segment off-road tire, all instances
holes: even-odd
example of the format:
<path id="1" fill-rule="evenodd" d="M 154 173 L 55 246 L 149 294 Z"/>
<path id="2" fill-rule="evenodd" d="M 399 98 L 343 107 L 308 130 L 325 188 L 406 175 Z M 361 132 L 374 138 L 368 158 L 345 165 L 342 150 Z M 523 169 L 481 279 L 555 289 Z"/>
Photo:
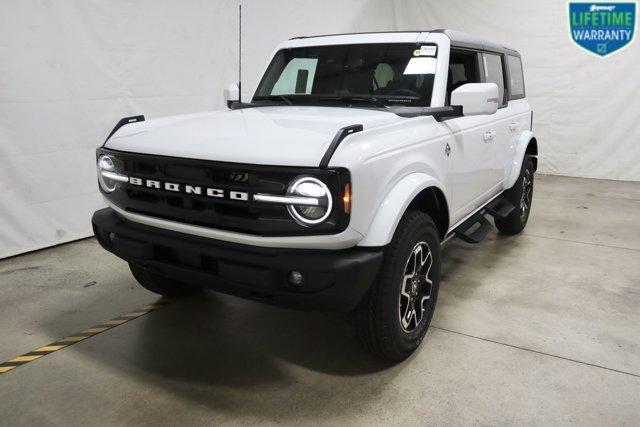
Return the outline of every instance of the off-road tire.
<path id="1" fill-rule="evenodd" d="M 184 283 L 176 281 L 149 271 L 140 265 L 133 263 L 129 263 L 130 269 L 135 279 L 145 288 L 150 291 L 160 295 L 172 298 L 176 298 L 185 297 L 200 291 L 200 288 L 194 287 Z"/>
<path id="2" fill-rule="evenodd" d="M 399 362 L 410 356 L 418 347 L 424 338 L 433 315 L 438 295 L 440 268 L 440 240 L 438 231 L 430 216 L 420 211 L 410 210 L 405 213 L 396 230 L 391 242 L 385 250 L 383 265 L 376 281 L 356 310 L 355 314 L 357 331 L 362 344 L 367 351 L 386 361 Z M 422 313 L 421 321 L 415 325 L 414 330 L 408 332 L 402 324 L 401 315 L 403 298 L 400 294 L 407 282 L 406 273 L 410 270 L 408 262 L 415 248 L 424 243 L 427 245 L 432 257 L 430 269 L 426 276 L 431 278 L 430 293 L 427 310 Z"/>
<path id="3" fill-rule="evenodd" d="M 534 186 L 534 174 L 535 170 L 533 161 L 529 155 L 525 155 L 520 174 L 513 187 L 503 193 L 504 197 L 516 207 L 509 215 L 504 218 L 495 217 L 495 225 L 498 230 L 503 233 L 512 235 L 520 233 L 525 227 L 530 216 Z"/>

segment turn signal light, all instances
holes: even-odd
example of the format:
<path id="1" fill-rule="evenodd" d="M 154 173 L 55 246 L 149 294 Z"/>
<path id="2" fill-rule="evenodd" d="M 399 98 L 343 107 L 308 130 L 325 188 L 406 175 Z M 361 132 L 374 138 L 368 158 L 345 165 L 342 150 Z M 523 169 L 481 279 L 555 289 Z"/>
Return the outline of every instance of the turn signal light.
<path id="1" fill-rule="evenodd" d="M 343 201 L 343 209 L 345 214 L 349 214 L 350 213 L 351 203 L 351 193 L 350 184 L 345 184 L 344 189 L 342 201 Z"/>

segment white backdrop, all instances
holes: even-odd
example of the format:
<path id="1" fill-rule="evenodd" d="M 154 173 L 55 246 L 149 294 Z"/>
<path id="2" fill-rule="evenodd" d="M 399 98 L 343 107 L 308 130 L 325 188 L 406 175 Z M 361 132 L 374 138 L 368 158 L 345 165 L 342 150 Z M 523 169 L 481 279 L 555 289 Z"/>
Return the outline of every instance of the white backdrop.
<path id="1" fill-rule="evenodd" d="M 516 48 L 522 53 L 527 97 L 534 110 L 534 131 L 537 135 L 541 153 L 540 170 L 546 173 L 595 178 L 640 181 L 640 81 L 636 76 L 640 73 L 640 45 L 636 40 L 628 48 L 607 58 L 598 58 L 575 45 L 571 40 L 568 28 L 567 0 L 485 0 L 481 1 L 461 0 L 437 1 L 420 0 L 396 0 L 394 27 L 401 29 L 430 28 L 454 28 L 489 38 Z"/>
<path id="2" fill-rule="evenodd" d="M 223 108 L 222 94 L 224 86 L 237 80 L 237 0 L 139 0 L 135 1 L 79 0 L 0 0 L 0 258 L 91 235 L 90 219 L 92 212 L 104 206 L 97 190 L 95 170 L 95 151 L 118 120 L 125 116 L 144 114 L 146 118 Z M 255 81 L 276 44 L 285 38 L 309 33 L 388 30 L 394 25 L 389 16 L 393 4 L 380 0 L 267 1 L 261 0 L 243 2 L 243 71 L 247 78 L 244 87 L 255 87 Z"/>
<path id="3" fill-rule="evenodd" d="M 223 108 L 222 88 L 237 79 L 237 0 L 139 0 L 135 1 L 79 0 L 0 0 L 0 258 L 91 235 L 90 215 L 103 205 L 95 181 L 94 152 L 120 117 L 139 114 L 151 117 Z M 607 59 L 594 58 L 571 43 L 567 29 L 565 0 L 524 1 L 332 0 L 243 0 L 243 99 L 249 99 L 270 53 L 279 41 L 298 35 L 403 29 L 410 30 L 448 27 L 482 35 L 514 46 L 523 53 L 528 97 L 536 111 L 534 125 L 540 143 L 542 171 L 568 175 L 640 181 L 640 129 L 636 124 L 640 110 L 638 73 L 640 56 L 637 44 Z"/>

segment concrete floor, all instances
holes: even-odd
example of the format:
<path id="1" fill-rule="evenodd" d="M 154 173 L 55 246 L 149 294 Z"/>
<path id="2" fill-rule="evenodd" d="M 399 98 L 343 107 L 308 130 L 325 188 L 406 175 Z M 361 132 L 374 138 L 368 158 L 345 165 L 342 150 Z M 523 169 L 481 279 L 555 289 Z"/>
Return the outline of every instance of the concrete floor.
<path id="1" fill-rule="evenodd" d="M 359 350 L 349 316 L 302 313 L 210 293 L 178 302 L 0 376 L 0 423 L 8 425 L 75 425 L 168 424 L 197 425 L 218 423 L 357 424 L 640 424 L 640 414 L 640 184 L 544 176 L 538 175 L 532 218 L 523 235 L 508 238 L 494 233 L 478 246 L 452 241 L 445 249 L 440 299 L 431 328 L 420 350 L 406 362 L 390 368 Z M 89 239 L 0 262 L 0 362 L 155 301 L 156 297 L 137 286 L 125 265 Z"/>

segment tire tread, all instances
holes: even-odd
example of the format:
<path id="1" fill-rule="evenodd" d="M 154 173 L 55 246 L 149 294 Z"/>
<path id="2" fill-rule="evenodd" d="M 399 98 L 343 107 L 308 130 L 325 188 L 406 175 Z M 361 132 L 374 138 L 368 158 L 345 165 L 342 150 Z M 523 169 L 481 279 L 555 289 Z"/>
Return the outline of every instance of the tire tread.
<path id="1" fill-rule="evenodd" d="M 391 242 L 385 250 L 385 261 L 376 281 L 361 303 L 356 311 L 356 325 L 359 337 L 364 349 L 382 359 L 397 362 L 405 359 L 412 353 L 414 349 L 407 353 L 398 352 L 398 347 L 394 341 L 392 330 L 394 325 L 389 319 L 395 319 L 395 313 L 389 313 L 388 304 L 385 304 L 385 291 L 388 291 L 384 284 L 393 283 L 391 257 L 399 252 L 407 237 L 411 235 L 413 230 L 418 229 L 424 226 L 433 228 L 437 236 L 437 229 L 430 216 L 423 212 L 415 210 L 409 210 L 403 217 L 398 226 Z"/>

